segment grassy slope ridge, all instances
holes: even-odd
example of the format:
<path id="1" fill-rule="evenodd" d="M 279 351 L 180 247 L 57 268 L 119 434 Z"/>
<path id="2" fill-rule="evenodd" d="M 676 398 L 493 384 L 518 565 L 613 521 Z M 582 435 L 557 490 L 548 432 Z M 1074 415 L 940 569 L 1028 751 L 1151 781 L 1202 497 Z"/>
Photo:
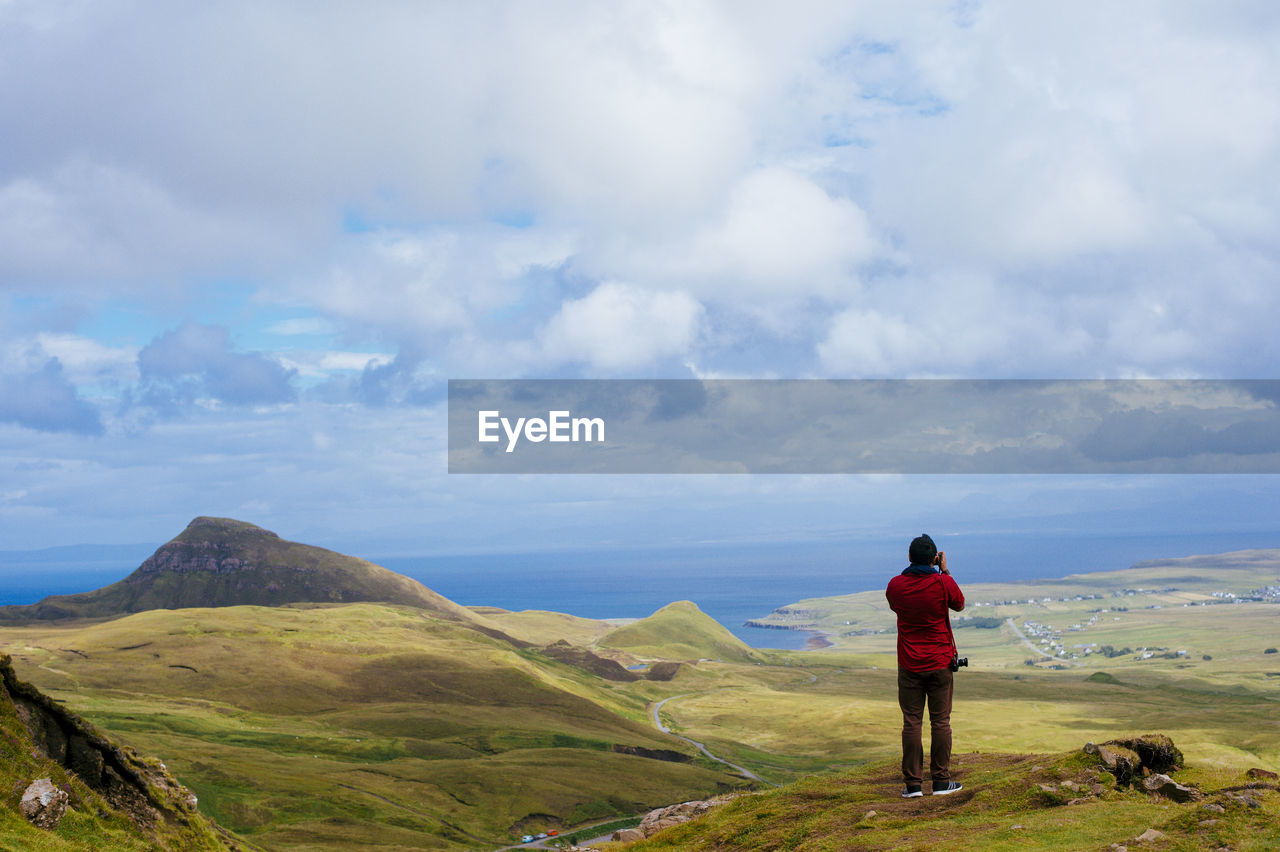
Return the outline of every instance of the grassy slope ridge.
<path id="1" fill-rule="evenodd" d="M 949 796 L 902 800 L 899 770 L 894 760 L 848 772 L 809 778 L 779 789 L 736 798 L 697 820 L 667 830 L 626 849 L 641 852 L 659 850 L 761 852 L 835 852 L 845 850 L 926 850 L 949 849 L 1020 850 L 1104 850 L 1117 843 L 1135 848 L 1134 839 L 1151 827 L 1167 835 L 1155 848 L 1174 850 L 1273 850 L 1280 844 L 1280 794 L 1266 785 L 1244 790 L 1260 807 L 1234 800 L 1226 790 L 1254 783 L 1241 772 L 1187 768 L 1172 774 L 1180 783 L 1196 785 L 1209 795 L 1204 801 L 1177 805 L 1136 788 L 1122 787 L 1091 758 L 1077 751 L 1060 754 L 962 754 L 953 759 L 953 770 L 966 789 Z M 1203 803 L 1220 804 L 1223 813 L 1204 811 Z"/>
<path id="2" fill-rule="evenodd" d="M 478 621 L 476 616 L 418 582 L 364 560 L 320 548 L 281 539 L 275 534 L 249 523 L 221 518 L 197 517 L 183 532 L 160 548 L 135 571 L 121 581 L 90 592 L 49 597 L 33 605 L 0 607 L 0 621 L 18 622 L 49 619 L 110 617 L 147 610 L 246 605 L 276 606 L 299 601 L 339 602 L 378 601 L 421 607 L 461 621 Z"/>
<path id="3" fill-rule="evenodd" d="M 9 647 L 24 675 L 140 749 L 157 754 L 200 796 L 201 808 L 238 833 L 269 848 L 427 848 L 447 850 L 495 848 L 528 831 L 623 815 L 740 786 L 741 779 L 695 757 L 694 749 L 653 729 L 645 717 L 646 691 L 663 687 L 643 683 L 627 689 L 419 608 L 363 604 L 149 611 L 98 624 L 29 626 L 0 632 L 0 647 Z M 667 762 L 636 755 L 657 751 L 681 752 L 688 760 Z"/>
<path id="4" fill-rule="evenodd" d="M 0 657 L 0 794 L 5 798 L 0 810 L 0 850 L 150 850 L 155 848 L 178 850 L 220 850 L 240 848 L 240 844 L 225 838 L 215 826 L 168 790 L 178 790 L 175 781 L 156 764 L 119 749 L 84 721 L 56 707 L 57 718 L 80 736 L 96 740 L 127 777 L 133 771 L 139 780 L 138 795 L 161 816 L 150 828 L 143 828 L 130 819 L 128 812 L 119 805 L 119 792 L 107 795 L 54 759 L 32 737 L 16 701 L 39 712 L 50 704 L 33 688 L 15 679 L 8 657 Z M 33 780 L 47 777 L 70 794 L 69 808 L 56 829 L 43 831 L 29 824 L 17 808 L 23 791 Z M 42 718 L 42 739 L 47 741 L 49 726 L 57 723 Z M 164 782 L 165 790 L 147 780 Z"/>
<path id="5" fill-rule="evenodd" d="M 716 659 L 739 662 L 753 660 L 756 656 L 752 649 L 690 601 L 678 601 L 660 609 L 648 617 L 612 630 L 598 640 L 598 646 L 627 651 L 638 656 L 674 660 Z"/>

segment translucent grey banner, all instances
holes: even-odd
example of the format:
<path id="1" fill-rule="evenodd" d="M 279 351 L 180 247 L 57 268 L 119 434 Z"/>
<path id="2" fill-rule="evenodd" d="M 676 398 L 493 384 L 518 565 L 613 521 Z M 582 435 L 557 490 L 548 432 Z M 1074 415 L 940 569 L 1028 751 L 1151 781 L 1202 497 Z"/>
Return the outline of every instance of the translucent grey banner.
<path id="1" fill-rule="evenodd" d="M 878 474 L 941 473 L 1280 473 L 1280 380 L 507 380 L 489 381 L 451 380 L 448 385 L 449 473 L 874 473 Z"/>

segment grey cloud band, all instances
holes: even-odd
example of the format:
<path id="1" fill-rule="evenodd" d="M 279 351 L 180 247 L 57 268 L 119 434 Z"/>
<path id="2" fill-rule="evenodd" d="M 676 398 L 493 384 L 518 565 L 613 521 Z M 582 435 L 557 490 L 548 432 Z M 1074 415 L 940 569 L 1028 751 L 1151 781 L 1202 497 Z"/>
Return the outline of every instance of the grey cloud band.
<path id="1" fill-rule="evenodd" d="M 515 380 L 449 381 L 449 473 L 878 473 L 1280 473 L 1280 380 Z"/>

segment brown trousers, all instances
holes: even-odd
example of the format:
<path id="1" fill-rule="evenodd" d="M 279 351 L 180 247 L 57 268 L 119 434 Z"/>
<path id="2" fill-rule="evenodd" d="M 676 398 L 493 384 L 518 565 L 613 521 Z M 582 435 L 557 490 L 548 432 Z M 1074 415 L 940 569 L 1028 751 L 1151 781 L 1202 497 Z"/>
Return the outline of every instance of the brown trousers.
<path id="1" fill-rule="evenodd" d="M 953 692 L 953 673 L 948 669 L 917 673 L 898 668 L 898 697 L 903 716 L 902 741 L 902 771 L 905 783 L 909 785 L 921 785 L 923 770 L 922 719 L 927 702 L 931 729 L 930 772 L 933 782 L 944 782 L 950 780 L 949 770 L 952 744 L 950 721 Z"/>

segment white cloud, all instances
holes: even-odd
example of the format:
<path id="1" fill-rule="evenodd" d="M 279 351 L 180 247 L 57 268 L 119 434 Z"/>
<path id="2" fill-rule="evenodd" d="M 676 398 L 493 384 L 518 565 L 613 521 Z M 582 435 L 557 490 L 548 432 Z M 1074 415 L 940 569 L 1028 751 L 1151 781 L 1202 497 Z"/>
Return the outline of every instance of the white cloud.
<path id="1" fill-rule="evenodd" d="M 108 346 L 87 337 L 71 334 L 40 333 L 36 337 L 39 347 L 50 356 L 59 360 L 67 377 L 76 385 L 90 385 L 105 382 L 115 384 L 130 384 L 138 380 L 137 356 L 139 348 L 135 346 Z"/>
<path id="2" fill-rule="evenodd" d="M 279 233 L 268 237 L 243 215 L 186 202 L 175 196 L 174 189 L 132 170 L 77 159 L 58 164 L 47 172 L 16 177 L 0 184 L 0 286 L 46 295 L 52 287 L 65 287 L 102 298 L 121 293 L 157 293 L 172 285 L 171 275 L 224 274 L 275 254 Z"/>
<path id="3" fill-rule="evenodd" d="M 703 314 L 701 304 L 683 292 L 654 292 L 619 282 L 606 282 L 582 299 L 566 301 L 542 332 L 543 353 L 548 364 L 580 362 L 608 372 L 649 367 L 661 359 L 683 356 L 694 343 Z"/>
<path id="4" fill-rule="evenodd" d="M 295 370 L 300 377 L 306 379 L 328 378 L 332 373 L 357 372 L 370 368 L 387 365 L 393 361 L 393 356 L 387 354 L 330 350 L 295 350 L 275 354 L 277 358 L 286 369 Z"/>
<path id="5" fill-rule="evenodd" d="M 284 320 L 272 324 L 264 330 L 268 333 L 284 336 L 327 335 L 334 334 L 337 330 L 333 323 L 320 317 L 304 317 Z"/>
<path id="6" fill-rule="evenodd" d="M 865 212 L 848 199 L 831 197 L 808 176 L 787 167 L 769 167 L 748 172 L 729 190 L 722 208 L 693 231 L 653 242 L 623 234 L 596 256 L 588 250 L 581 262 L 584 269 L 598 274 L 617 273 L 655 289 L 678 287 L 703 298 L 742 310 L 751 310 L 756 299 L 768 304 L 802 301 L 811 297 L 848 298 L 857 287 L 856 265 L 870 259 L 879 248 Z"/>

